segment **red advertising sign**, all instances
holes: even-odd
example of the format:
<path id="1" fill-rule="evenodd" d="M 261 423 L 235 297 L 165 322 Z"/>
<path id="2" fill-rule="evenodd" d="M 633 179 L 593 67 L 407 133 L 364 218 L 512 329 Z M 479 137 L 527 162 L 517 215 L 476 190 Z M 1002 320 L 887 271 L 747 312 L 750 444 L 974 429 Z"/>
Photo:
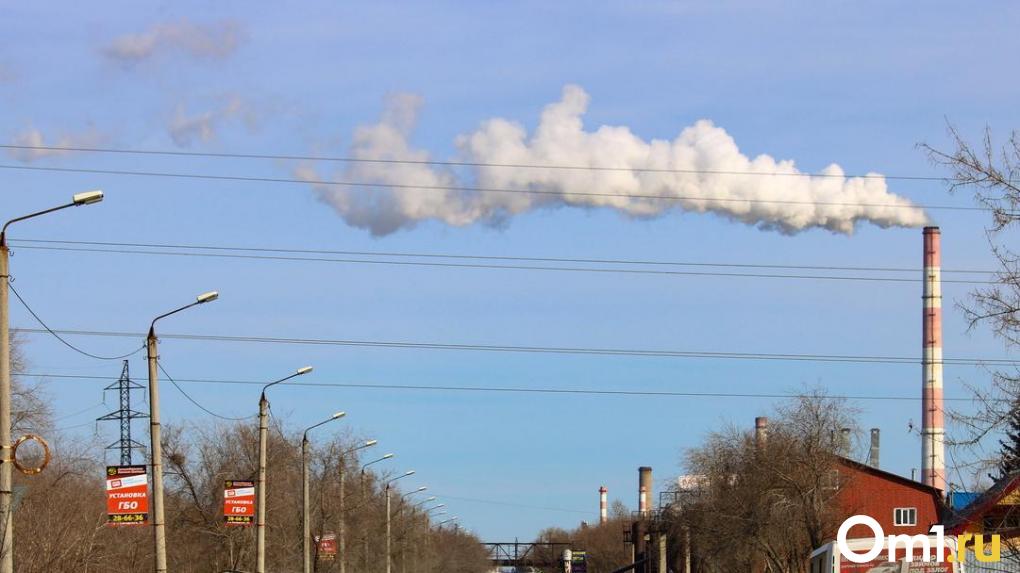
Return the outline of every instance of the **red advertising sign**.
<path id="1" fill-rule="evenodd" d="M 323 535 L 314 537 L 317 549 L 317 555 L 320 560 L 334 560 L 338 552 L 336 535 L 333 533 L 324 533 Z"/>
<path id="2" fill-rule="evenodd" d="M 135 466 L 107 466 L 106 482 L 108 525 L 146 525 L 148 517 L 148 492 L 147 467 L 143 465 Z"/>
<path id="3" fill-rule="evenodd" d="M 249 526 L 254 523 L 255 511 L 255 483 L 251 481 L 226 480 L 224 491 L 224 520 L 226 526 Z"/>

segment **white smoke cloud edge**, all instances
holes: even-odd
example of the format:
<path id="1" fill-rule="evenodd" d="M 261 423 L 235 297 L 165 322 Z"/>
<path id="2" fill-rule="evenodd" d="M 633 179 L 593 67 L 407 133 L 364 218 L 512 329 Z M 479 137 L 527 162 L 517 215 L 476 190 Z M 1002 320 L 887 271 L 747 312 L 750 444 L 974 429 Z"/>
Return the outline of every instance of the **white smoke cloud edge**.
<path id="1" fill-rule="evenodd" d="M 475 131 L 456 137 L 457 161 L 491 165 L 473 166 L 467 174 L 444 167 L 412 163 L 352 163 L 332 174 L 332 180 L 367 182 L 379 187 L 345 187 L 318 183 L 324 179 L 310 163 L 297 166 L 295 175 L 311 184 L 319 198 L 334 208 L 347 223 L 379 237 L 432 220 L 460 228 L 477 223 L 501 226 L 517 215 L 548 207 L 607 208 L 634 218 L 661 217 L 675 212 L 710 213 L 755 227 L 790 234 L 817 228 L 850 235 L 862 221 L 882 228 L 923 226 L 929 218 L 909 200 L 890 192 L 883 176 L 847 177 L 838 165 L 831 164 L 814 177 L 779 175 L 800 173 L 792 160 L 777 160 L 765 154 L 751 158 L 742 153 L 731 135 L 708 120 L 700 120 L 682 130 L 674 140 L 643 140 L 624 126 L 604 126 L 586 132 L 582 121 L 590 98 L 579 86 L 567 85 L 560 100 L 544 107 L 538 126 L 530 135 L 520 123 L 500 118 L 486 120 Z M 349 153 L 352 158 L 423 162 L 430 159 L 428 151 L 415 148 L 408 142 L 422 103 L 421 97 L 406 94 L 391 97 L 379 122 L 356 129 Z M 610 167 L 614 170 L 499 167 L 494 164 Z M 483 189 L 514 189 L 535 191 L 541 194 L 492 192 Z M 448 190 L 435 187 L 471 187 L 482 190 Z M 392 186 L 423 186 L 419 189 L 396 188 Z"/>
<path id="2" fill-rule="evenodd" d="M 183 19 L 179 21 L 156 24 L 144 32 L 124 35 L 115 39 L 102 50 L 108 58 L 127 64 L 132 64 L 153 58 L 161 51 L 179 50 L 195 58 L 222 59 L 230 55 L 236 50 L 241 39 L 241 30 L 239 25 L 232 21 L 223 21 L 206 24 L 199 24 Z"/>

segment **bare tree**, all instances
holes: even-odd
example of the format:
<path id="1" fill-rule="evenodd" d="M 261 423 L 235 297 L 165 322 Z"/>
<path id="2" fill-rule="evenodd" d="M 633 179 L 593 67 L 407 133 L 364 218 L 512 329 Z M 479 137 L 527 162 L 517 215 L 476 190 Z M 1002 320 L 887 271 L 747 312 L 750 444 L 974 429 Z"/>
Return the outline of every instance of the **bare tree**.
<path id="1" fill-rule="evenodd" d="M 703 487 L 687 495 L 675 517 L 678 526 L 689 528 L 693 550 L 700 571 L 715 572 L 762 570 L 789 573 L 805 572 L 807 554 L 831 536 L 838 526 L 839 512 L 836 501 L 837 490 L 830 487 L 837 455 L 845 452 L 840 429 L 854 427 L 852 414 L 844 402 L 813 393 L 777 410 L 765 441 L 757 441 L 749 432 L 732 428 L 711 434 L 704 445 L 687 453 L 687 472 L 705 477 Z M 732 539 L 740 539 L 743 543 L 733 544 Z"/>
<path id="2" fill-rule="evenodd" d="M 955 146 L 953 151 L 942 151 L 926 144 L 921 145 L 932 161 L 950 171 L 949 188 L 951 192 L 966 190 L 973 192 L 976 201 L 990 211 L 991 220 L 986 233 L 990 248 L 999 265 L 991 285 L 973 290 L 969 303 L 959 304 L 971 328 L 986 327 L 1009 347 L 1016 347 L 1020 342 L 1020 256 L 1006 241 L 1020 222 L 1020 136 L 1014 131 L 1005 145 L 995 146 L 990 129 L 986 129 L 979 147 L 973 147 L 953 126 L 947 128 Z M 1020 396 L 1020 371 L 1015 368 L 989 370 L 993 382 L 989 386 L 970 384 L 971 390 L 981 407 L 976 411 L 950 413 L 952 421 L 960 425 L 964 433 L 950 444 L 959 447 L 981 446 L 987 437 L 1002 429 Z M 981 454 L 978 458 L 979 468 L 975 471 L 980 474 L 997 461 Z"/>

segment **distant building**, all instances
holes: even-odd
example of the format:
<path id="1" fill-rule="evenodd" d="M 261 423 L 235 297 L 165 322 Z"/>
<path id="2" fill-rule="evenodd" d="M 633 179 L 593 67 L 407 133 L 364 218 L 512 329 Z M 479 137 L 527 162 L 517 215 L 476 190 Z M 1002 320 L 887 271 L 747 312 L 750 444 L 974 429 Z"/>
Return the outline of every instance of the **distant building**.
<path id="1" fill-rule="evenodd" d="M 885 535 L 915 534 L 928 534 L 932 525 L 942 523 L 944 507 L 940 490 L 913 480 L 839 456 L 832 483 L 827 486 L 837 488 L 836 499 L 841 521 L 854 515 L 866 515 L 875 519 L 881 526 Z M 861 538 L 872 537 L 871 529 L 863 526 L 856 526 L 849 531 L 849 538 Z"/>

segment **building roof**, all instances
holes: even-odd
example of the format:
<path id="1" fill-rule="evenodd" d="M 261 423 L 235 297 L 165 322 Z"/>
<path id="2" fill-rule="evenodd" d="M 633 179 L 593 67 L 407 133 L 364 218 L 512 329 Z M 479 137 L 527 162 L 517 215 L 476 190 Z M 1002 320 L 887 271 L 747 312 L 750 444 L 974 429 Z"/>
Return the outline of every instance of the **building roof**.
<path id="1" fill-rule="evenodd" d="M 1020 488 L 1020 471 L 1001 478 L 964 508 L 955 509 L 948 517 L 945 524 L 947 534 L 957 534 L 963 531 L 967 525 L 980 521 L 988 511 L 998 505 L 1001 500 Z"/>
<path id="2" fill-rule="evenodd" d="M 841 456 L 837 456 L 839 463 L 859 471 L 866 472 L 886 480 L 895 482 L 901 485 L 924 491 L 933 495 L 939 500 L 942 501 L 942 491 L 936 488 L 908 478 Z"/>

